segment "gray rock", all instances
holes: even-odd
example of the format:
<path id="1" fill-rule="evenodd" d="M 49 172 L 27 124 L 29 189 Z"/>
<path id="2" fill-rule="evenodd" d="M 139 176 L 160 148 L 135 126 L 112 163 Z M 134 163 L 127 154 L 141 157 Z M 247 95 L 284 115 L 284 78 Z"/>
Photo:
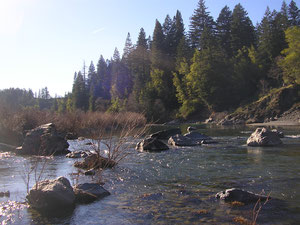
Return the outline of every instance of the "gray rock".
<path id="1" fill-rule="evenodd" d="M 218 199 L 224 200 L 226 202 L 231 202 L 236 201 L 241 202 L 246 204 L 248 203 L 252 203 L 256 202 L 260 199 L 261 201 L 265 201 L 268 197 L 266 196 L 255 194 L 251 192 L 246 191 L 241 189 L 231 188 L 233 189 L 228 189 L 224 191 L 218 193 L 214 196 Z"/>
<path id="2" fill-rule="evenodd" d="M 181 134 L 181 130 L 178 128 L 173 128 L 175 129 L 171 129 L 159 131 L 150 135 L 151 138 L 153 138 L 165 140 L 169 139 L 170 137 L 177 134 Z"/>
<path id="3" fill-rule="evenodd" d="M 26 135 L 23 143 L 21 147 L 18 147 L 16 152 L 21 154 L 34 155 L 53 155 L 66 154 L 70 152 L 67 150 L 69 146 L 68 142 L 63 138 L 65 137 L 60 136 L 56 130 L 55 125 L 52 123 L 48 123 L 50 124 L 45 124 L 38 127 L 34 129 L 29 131 Z"/>
<path id="4" fill-rule="evenodd" d="M 265 128 L 257 128 L 251 135 L 248 139 L 247 141 L 247 145 L 250 146 L 274 146 L 282 144 L 282 142 L 277 132 L 273 132 Z"/>
<path id="5" fill-rule="evenodd" d="M 68 179 L 64 177 L 60 177 L 53 180 L 45 180 L 38 183 L 31 189 L 29 193 L 26 197 L 30 206 L 38 210 L 47 211 L 71 208 L 74 206 L 75 200 L 75 195 L 72 187 Z"/>
<path id="6" fill-rule="evenodd" d="M 143 151 L 157 152 L 158 151 L 168 150 L 169 148 L 168 146 L 159 140 L 155 138 L 149 137 L 145 139 L 136 144 L 136 150 Z"/>
<path id="7" fill-rule="evenodd" d="M 95 183 L 83 183 L 85 184 L 81 184 L 74 186 L 74 190 L 76 198 L 76 202 L 79 203 L 90 203 L 96 200 L 97 200 L 105 197 L 111 194 L 100 185 Z"/>
<path id="8" fill-rule="evenodd" d="M 168 144 L 174 146 L 195 146 L 201 144 L 201 142 L 198 142 L 185 136 L 178 134 L 177 135 L 170 137 L 168 141 Z"/>
<path id="9" fill-rule="evenodd" d="M 177 135 L 173 136 L 168 140 L 168 144 L 175 146 L 192 146 L 201 145 L 201 142 L 204 141 L 212 140 L 212 138 L 203 134 L 193 131 L 190 132 L 184 135 Z"/>

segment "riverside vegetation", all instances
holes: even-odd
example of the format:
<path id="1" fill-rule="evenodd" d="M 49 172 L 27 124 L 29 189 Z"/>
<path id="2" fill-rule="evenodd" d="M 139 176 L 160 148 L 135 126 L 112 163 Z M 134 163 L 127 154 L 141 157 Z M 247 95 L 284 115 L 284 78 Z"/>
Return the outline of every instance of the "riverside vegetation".
<path id="1" fill-rule="evenodd" d="M 82 70 L 75 72 L 72 92 L 67 94 L 63 97 L 50 97 L 47 86 L 34 94 L 31 90 L 9 89 L 0 91 L 0 101 L 1 107 L 16 110 L 26 107 L 62 113 L 73 113 L 78 110 L 93 112 L 134 112 L 144 114 L 148 121 L 163 122 L 176 119 L 187 120 L 203 120 L 213 113 L 225 111 L 229 113 L 247 111 L 253 115 L 240 116 L 251 122 L 263 121 L 267 118 L 276 118 L 295 104 L 299 103 L 299 93 L 300 71 L 299 65 L 300 55 L 299 47 L 300 41 L 300 12 L 295 1 L 283 2 L 280 11 L 271 10 L 267 8 L 261 21 L 255 27 L 247 14 L 247 10 L 239 3 L 232 10 L 226 5 L 221 11 L 217 19 L 212 18 L 203 0 L 199 0 L 198 4 L 190 18 L 189 30 L 185 26 L 179 10 L 173 18 L 168 15 L 162 23 L 156 19 L 153 34 L 147 38 L 145 31 L 141 27 L 137 42 L 133 44 L 128 32 L 122 56 L 116 48 L 111 60 L 105 60 L 101 55 L 96 66 L 92 61 L 88 67 L 84 64 Z M 282 91 L 283 87 L 296 90 L 285 106 L 276 102 L 282 99 L 264 97 Z M 252 102 L 258 101 L 260 110 L 249 111 Z M 277 107 L 273 111 L 272 106 Z"/>

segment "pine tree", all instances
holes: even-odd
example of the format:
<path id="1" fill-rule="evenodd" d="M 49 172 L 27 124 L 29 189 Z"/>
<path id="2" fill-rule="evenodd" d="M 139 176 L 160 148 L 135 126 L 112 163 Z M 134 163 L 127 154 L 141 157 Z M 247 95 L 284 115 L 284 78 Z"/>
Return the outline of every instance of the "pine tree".
<path id="1" fill-rule="evenodd" d="M 97 65 L 97 79 L 96 77 L 97 82 L 95 86 L 95 91 L 94 89 L 95 95 L 95 97 L 100 97 L 104 99 L 110 99 L 110 93 L 111 81 L 111 77 L 108 70 L 108 66 L 102 55 L 101 55 Z"/>
<path id="2" fill-rule="evenodd" d="M 300 11 L 297 6 L 294 0 L 292 0 L 289 5 L 288 12 L 288 16 L 290 25 L 293 26 L 300 26 Z"/>
<path id="3" fill-rule="evenodd" d="M 87 90 L 90 91 L 91 86 L 95 86 L 96 84 L 96 74 L 97 76 L 96 72 L 95 67 L 93 63 L 93 61 L 91 61 L 88 72 L 87 83 Z"/>
<path id="4" fill-rule="evenodd" d="M 181 12 L 177 10 L 176 14 L 173 20 L 173 24 L 175 25 L 175 47 L 177 51 L 177 48 L 180 42 L 185 35 L 185 30 L 183 21 L 182 17 Z"/>
<path id="5" fill-rule="evenodd" d="M 143 47 L 144 49 L 148 49 L 148 45 L 145 32 L 143 28 L 141 28 L 140 31 L 137 42 L 137 46 L 139 47 Z"/>
<path id="6" fill-rule="evenodd" d="M 131 38 L 130 34 L 128 31 L 127 37 L 125 43 L 125 47 L 124 45 L 122 60 L 126 62 L 128 59 L 130 55 L 134 49 Z"/>
<path id="7" fill-rule="evenodd" d="M 89 93 L 89 109 L 90 111 L 94 111 L 95 95 L 96 95 L 95 91 L 97 83 L 97 75 L 93 61 L 91 61 L 88 72 L 87 86 L 87 90 Z"/>
<path id="8" fill-rule="evenodd" d="M 175 67 L 175 71 L 179 71 L 181 67 L 181 62 L 186 61 L 184 62 L 188 63 L 192 57 L 192 51 L 189 45 L 188 41 L 185 36 L 183 36 L 179 43 L 178 47 L 177 48 Z"/>
<path id="9" fill-rule="evenodd" d="M 223 48 L 227 55 L 231 57 L 232 55 L 230 38 L 231 38 L 230 34 L 231 34 L 232 12 L 227 5 L 221 11 L 216 22 L 216 27 L 217 37 L 220 44 L 222 48 Z"/>
<path id="10" fill-rule="evenodd" d="M 194 10 L 194 14 L 193 15 L 190 19 L 190 29 L 189 34 L 191 42 L 192 47 L 195 48 L 200 49 L 201 47 L 200 39 L 205 27 L 208 29 L 213 29 L 214 27 L 214 23 L 213 19 L 209 14 L 209 12 L 207 12 L 207 8 L 205 5 L 205 1 L 203 0 L 199 0 L 197 8 Z"/>
<path id="11" fill-rule="evenodd" d="M 156 22 L 153 34 L 153 38 L 151 48 L 151 59 L 152 67 L 163 69 L 164 68 L 163 65 L 165 63 L 164 58 L 165 60 L 165 44 L 164 46 L 165 41 L 165 37 L 163 31 L 163 29 L 159 21 L 157 19 Z"/>
<path id="12" fill-rule="evenodd" d="M 113 58 L 111 62 L 112 67 L 111 74 L 112 79 L 111 88 L 111 95 L 112 99 L 124 99 L 128 94 L 130 90 L 130 82 L 131 84 L 129 72 L 125 65 L 121 62 L 120 55 L 118 49 L 116 48 L 114 52 Z"/>
<path id="13" fill-rule="evenodd" d="M 72 93 L 72 101 L 73 109 L 80 109 L 85 111 L 88 107 L 88 101 L 86 87 L 85 80 L 80 70 L 77 74 L 76 79 L 74 81 Z"/>
<path id="14" fill-rule="evenodd" d="M 251 45 L 255 45 L 255 33 L 254 28 L 250 19 L 247 15 L 248 14 L 245 10 L 241 5 L 242 4 L 237 4 L 233 10 L 231 26 L 231 47 L 234 55 L 235 54 L 236 54 L 238 50 L 243 48 L 244 46 L 249 48 Z"/>
<path id="15" fill-rule="evenodd" d="M 285 1 L 285 0 L 282 3 L 281 9 L 279 14 L 278 12 L 278 21 L 280 21 L 280 23 L 284 30 L 285 30 L 289 27 L 290 23 L 289 25 L 288 12 L 288 7 Z"/>
<path id="16" fill-rule="evenodd" d="M 142 27 L 139 34 L 137 43 L 135 48 L 130 55 L 131 63 L 129 68 L 133 82 L 133 85 L 130 97 L 130 104 L 129 108 L 138 111 L 145 111 L 144 104 L 145 100 L 143 93 L 146 89 L 146 85 L 150 80 L 150 57 L 148 49 L 148 43 L 145 32 Z"/>

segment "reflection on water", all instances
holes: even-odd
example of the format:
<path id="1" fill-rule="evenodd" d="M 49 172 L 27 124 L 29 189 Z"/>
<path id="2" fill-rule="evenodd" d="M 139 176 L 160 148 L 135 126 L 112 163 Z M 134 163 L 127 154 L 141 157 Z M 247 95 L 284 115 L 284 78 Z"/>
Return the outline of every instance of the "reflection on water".
<path id="1" fill-rule="evenodd" d="M 241 206 L 233 205 L 218 201 L 213 197 L 216 193 L 227 188 L 235 187 L 258 193 L 271 193 L 273 199 L 264 206 L 259 216 L 258 224 L 298 224 L 300 220 L 300 148 L 300 139 L 288 137 L 299 134 L 299 130 L 287 130 L 289 136 L 283 139 L 284 145 L 272 148 L 246 147 L 245 143 L 250 131 L 244 128 L 234 128 L 224 129 L 212 128 L 208 129 L 199 125 L 200 131 L 217 139 L 219 143 L 214 145 L 180 148 L 171 148 L 170 150 L 158 153 L 140 153 L 132 149 L 132 154 L 112 170 L 107 170 L 100 176 L 105 183 L 104 187 L 111 192 L 111 195 L 99 201 L 86 205 L 78 205 L 73 212 L 61 218 L 45 217 L 33 210 L 28 210 L 25 206 L 21 209 L 11 207 L 11 212 L 19 212 L 22 219 L 15 224 L 172 224 L 233 224 L 234 217 L 241 216 L 247 219 L 252 219 L 253 204 Z M 0 220 L 2 224 L 8 217 L 9 213 L 2 207 L 10 201 L 25 201 L 26 187 L 23 176 L 26 166 L 33 166 L 36 161 L 36 157 L 21 157 L 5 153 L 0 153 L 0 191 L 11 191 L 11 198 L 0 198 L 2 205 L 0 205 Z M 93 179 L 82 176 L 72 165 L 77 160 L 58 156 L 47 160 L 44 176 L 46 178 L 55 178 L 59 176 L 67 176 L 73 184 Z M 70 141 L 70 148 L 74 150 L 90 147 L 76 141 Z M 30 178 L 30 187 L 34 182 L 34 172 Z M 100 179 L 94 176 L 93 180 Z M 19 218 L 15 213 L 13 217 Z"/>

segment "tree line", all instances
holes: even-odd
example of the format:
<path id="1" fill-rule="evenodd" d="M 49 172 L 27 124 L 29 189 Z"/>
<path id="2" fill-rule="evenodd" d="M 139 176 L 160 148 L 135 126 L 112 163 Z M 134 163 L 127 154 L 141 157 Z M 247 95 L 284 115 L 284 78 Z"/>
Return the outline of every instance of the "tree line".
<path id="1" fill-rule="evenodd" d="M 216 20 L 211 16 L 203 0 L 199 0 L 198 4 L 191 17 L 188 29 L 186 29 L 180 11 L 172 17 L 168 15 L 162 23 L 156 19 L 152 36 L 147 36 L 143 28 L 140 29 L 137 41 L 134 45 L 128 32 L 122 56 L 116 48 L 111 59 L 105 60 L 101 54 L 96 66 L 92 61 L 88 67 L 84 64 L 82 70 L 75 72 L 72 92 L 67 94 L 64 98 L 55 98 L 52 103 L 51 108 L 60 112 L 77 110 L 90 111 L 107 111 L 112 112 L 131 111 L 144 113 L 149 120 L 156 121 L 162 121 L 177 117 L 189 118 L 213 111 L 231 110 L 269 92 L 272 88 L 277 88 L 287 84 L 300 84 L 300 12 L 294 0 L 287 4 L 284 0 L 280 11 L 271 10 L 267 7 L 261 22 L 254 26 L 245 9 L 241 4 L 237 4 L 232 11 L 227 5 L 221 11 Z"/>

